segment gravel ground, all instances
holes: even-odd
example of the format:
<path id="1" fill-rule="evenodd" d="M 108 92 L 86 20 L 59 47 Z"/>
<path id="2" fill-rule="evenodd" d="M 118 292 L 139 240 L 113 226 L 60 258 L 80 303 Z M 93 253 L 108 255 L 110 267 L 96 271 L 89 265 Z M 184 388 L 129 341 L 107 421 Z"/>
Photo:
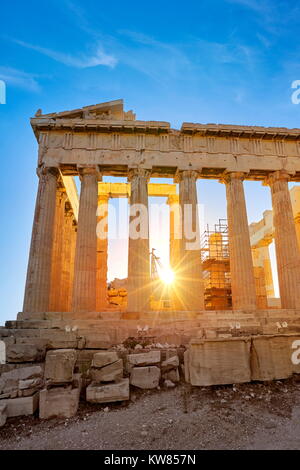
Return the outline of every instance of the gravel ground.
<path id="1" fill-rule="evenodd" d="M 103 406 L 82 404 L 76 417 L 68 420 L 56 419 L 41 422 L 37 417 L 11 418 L 4 427 L 0 429 L 0 449 L 45 449 L 50 450 L 59 449 L 124 450 L 145 449 L 154 450 L 237 449 L 300 449 L 300 384 L 296 377 L 287 381 L 278 381 L 267 384 L 260 383 L 204 388 L 199 388 L 181 385 L 174 389 L 146 392 L 137 391 L 131 394 L 131 402 L 124 404 Z"/>

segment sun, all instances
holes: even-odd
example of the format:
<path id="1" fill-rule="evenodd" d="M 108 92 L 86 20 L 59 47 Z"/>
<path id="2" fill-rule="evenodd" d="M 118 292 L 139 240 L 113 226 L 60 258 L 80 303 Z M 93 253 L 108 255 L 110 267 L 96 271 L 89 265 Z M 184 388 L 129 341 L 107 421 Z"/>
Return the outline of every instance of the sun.
<path id="1" fill-rule="evenodd" d="M 167 268 L 165 268 L 160 271 L 160 279 L 166 284 L 171 284 L 174 280 L 174 273 L 171 269 Z"/>

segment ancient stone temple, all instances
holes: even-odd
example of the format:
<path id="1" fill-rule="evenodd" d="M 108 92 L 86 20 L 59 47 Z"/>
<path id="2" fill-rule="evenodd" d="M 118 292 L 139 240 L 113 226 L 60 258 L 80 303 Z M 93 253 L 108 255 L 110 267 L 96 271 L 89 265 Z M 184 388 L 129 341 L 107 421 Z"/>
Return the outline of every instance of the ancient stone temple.
<path id="1" fill-rule="evenodd" d="M 299 370 L 290 363 L 289 354 L 300 327 L 300 284 L 299 211 L 289 192 L 288 181 L 300 182 L 300 130 L 229 125 L 183 123 L 180 130 L 171 129 L 168 122 L 138 120 L 132 111 L 124 111 L 122 99 L 70 111 L 47 114 L 38 111 L 31 123 L 38 145 L 37 175 L 39 180 L 29 257 L 23 309 L 15 321 L 7 321 L 5 328 L 0 328 L 0 337 L 6 345 L 8 364 L 38 362 L 49 356 L 49 376 L 55 385 L 51 365 L 65 360 L 80 371 L 93 360 L 94 376 L 103 377 L 104 363 L 112 366 L 106 377 L 116 377 L 117 396 L 128 397 L 128 383 L 123 380 L 118 357 L 103 359 L 99 351 L 138 341 L 157 349 L 166 345 L 189 348 L 184 360 L 185 380 L 195 385 L 204 385 L 285 377 Z M 200 179 L 215 179 L 226 186 L 228 250 L 221 260 L 216 259 L 212 245 L 210 249 L 212 260 L 202 260 L 200 242 L 198 206 L 196 183 Z M 127 198 L 129 203 L 128 276 L 124 297 L 112 309 L 107 289 L 108 228 L 106 223 L 110 198 Z M 170 264 L 175 277 L 169 289 L 167 308 L 152 300 L 157 280 L 153 278 L 153 266 L 150 261 L 148 196 L 166 197 L 170 212 Z M 249 227 L 244 192 L 244 180 L 258 181 L 269 187 L 272 200 L 272 214 L 265 213 L 263 220 Z M 205 282 L 202 271 L 209 270 L 213 279 L 215 266 L 224 278 L 222 289 L 228 291 L 224 276 L 230 273 L 230 303 L 219 303 L 219 309 L 205 309 Z M 280 302 L 273 302 L 274 290 L 267 244 L 275 240 L 280 296 Z M 159 379 L 158 354 L 154 358 L 132 363 L 129 368 L 152 364 L 153 382 L 157 386 Z M 89 388 L 90 401 L 95 401 L 100 394 L 105 402 L 106 390 Z M 127 177 L 126 183 L 110 183 L 102 181 L 105 176 Z M 144 380 L 141 366 L 131 379 L 133 384 Z M 149 181 L 153 178 L 171 178 L 171 184 L 154 184 Z M 282 369 L 274 367 L 279 350 Z M 79 177 L 81 189 L 79 197 L 74 177 Z M 210 245 L 220 240 L 220 234 L 209 239 Z M 229 370 L 233 360 L 237 365 Z"/>
<path id="2" fill-rule="evenodd" d="M 186 221 L 184 207 L 189 205 L 193 232 L 198 232 L 196 181 L 201 178 L 217 179 L 226 185 L 232 300 L 233 310 L 255 311 L 257 307 L 254 273 L 243 184 L 244 180 L 259 180 L 270 187 L 274 214 L 273 220 L 282 308 L 299 309 L 300 256 L 288 185 L 288 181 L 298 181 L 300 176 L 300 150 L 297 130 L 196 124 L 184 123 L 180 131 L 171 130 L 169 123 L 157 121 L 138 121 L 132 111 L 124 112 L 122 99 L 76 110 L 44 115 L 40 112 L 30 121 L 39 144 L 38 171 L 39 182 L 22 317 L 30 318 L 31 314 L 46 312 L 74 312 L 76 318 L 87 318 L 87 312 L 101 311 L 106 305 L 107 239 L 97 237 L 97 208 L 102 206 L 102 218 L 107 212 L 108 197 L 128 197 L 130 205 L 139 204 L 148 209 L 148 195 L 163 195 L 169 198 L 173 224 L 178 204 L 183 216 L 175 222 L 184 227 Z M 200 249 L 188 249 L 184 229 L 180 240 L 174 237 L 174 226 L 170 231 L 171 260 L 176 273 L 176 310 L 195 312 L 204 310 L 204 298 Z M 129 235 L 128 276 L 128 312 L 142 313 L 150 310 L 151 283 L 149 265 L 149 237 L 135 239 Z M 128 177 L 128 184 L 114 190 L 98 183 L 107 175 Z M 173 186 L 148 184 L 150 177 L 168 177 L 179 183 L 179 195 Z M 77 196 L 72 176 L 79 176 L 81 182 L 80 201 Z M 148 218 L 144 218 L 144 230 L 149 233 Z"/>

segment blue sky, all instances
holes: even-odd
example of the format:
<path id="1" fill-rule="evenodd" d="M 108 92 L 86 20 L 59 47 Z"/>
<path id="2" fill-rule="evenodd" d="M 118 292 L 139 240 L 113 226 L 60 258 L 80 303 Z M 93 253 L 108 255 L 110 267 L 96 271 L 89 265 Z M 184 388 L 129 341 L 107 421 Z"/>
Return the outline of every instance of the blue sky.
<path id="1" fill-rule="evenodd" d="M 300 78 L 299 51 L 300 7 L 298 1 L 244 0 L 192 0 L 186 4 L 175 1 L 128 2 L 120 1 L 108 2 L 92 0 L 14 0 L 14 2 L 1 2 L 0 61 L 0 78 L 7 84 L 7 104 L 0 106 L 0 139 L 2 163 L 2 179 L 0 190 L 2 228 L 0 238 L 1 261 L 0 282 L 0 323 L 7 319 L 14 319 L 17 312 L 21 309 L 37 182 L 35 174 L 37 146 L 28 120 L 39 107 L 45 112 L 54 112 L 121 98 L 125 100 L 126 109 L 134 109 L 139 119 L 168 121 L 177 129 L 183 121 L 299 127 L 300 107 L 291 103 L 291 82 Z M 226 215 L 224 187 L 216 182 L 202 181 L 198 183 L 199 201 L 204 204 L 205 222 L 213 223 Z M 258 183 L 245 183 L 249 221 L 259 220 L 264 209 L 270 208 L 269 191 Z"/>

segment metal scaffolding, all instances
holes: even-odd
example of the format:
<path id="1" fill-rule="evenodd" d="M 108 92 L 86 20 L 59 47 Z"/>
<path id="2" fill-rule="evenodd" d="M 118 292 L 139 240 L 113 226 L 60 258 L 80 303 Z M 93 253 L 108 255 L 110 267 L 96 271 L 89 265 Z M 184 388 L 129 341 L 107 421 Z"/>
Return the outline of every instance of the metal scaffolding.
<path id="1" fill-rule="evenodd" d="M 231 288 L 230 269 L 229 256 L 228 233 L 227 219 L 219 219 L 219 223 L 215 224 L 212 231 L 208 224 L 206 229 L 203 233 L 200 240 L 201 250 L 201 256 L 204 284 L 205 306 L 207 310 L 221 310 L 231 308 Z"/>

